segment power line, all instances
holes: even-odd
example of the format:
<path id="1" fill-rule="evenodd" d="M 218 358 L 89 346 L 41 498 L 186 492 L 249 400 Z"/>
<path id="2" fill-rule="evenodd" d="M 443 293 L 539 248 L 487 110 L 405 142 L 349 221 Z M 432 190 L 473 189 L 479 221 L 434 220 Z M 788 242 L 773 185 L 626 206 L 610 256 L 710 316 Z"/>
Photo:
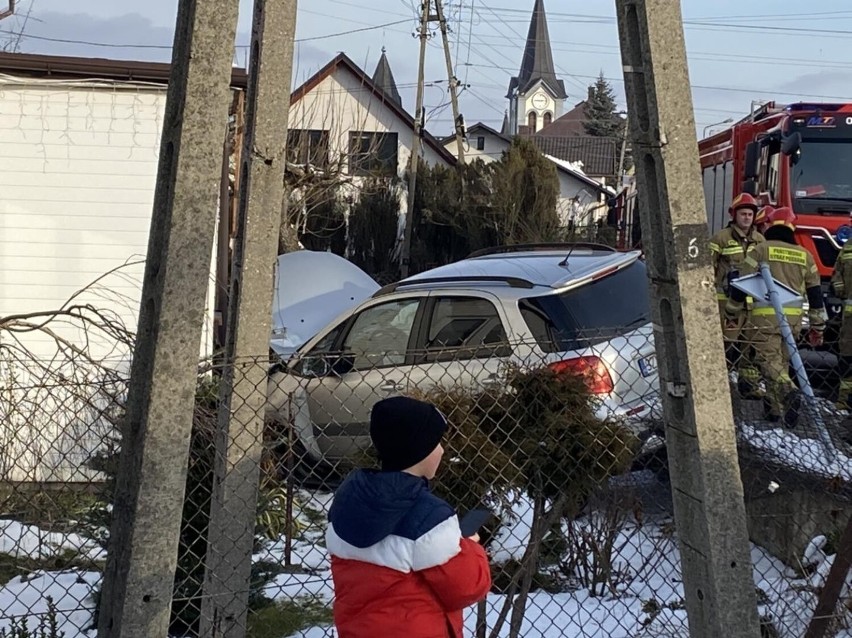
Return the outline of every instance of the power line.
<path id="1" fill-rule="evenodd" d="M 704 61 L 742 64 L 743 61 L 751 62 L 755 64 L 764 64 L 778 65 L 779 61 L 778 57 L 741 54 L 695 51 L 687 53 L 689 61 Z M 796 58 L 784 61 L 785 66 L 798 66 L 810 68 L 841 69 L 852 69 L 852 63 L 840 61 Z M 563 41 L 563 43 L 584 46 L 594 46 L 609 50 L 601 51 L 577 48 L 552 47 L 553 52 L 568 52 L 601 55 L 620 55 L 619 46 L 590 43 L 584 43 Z M 497 48 L 518 49 L 515 45 L 507 43 L 488 43 L 482 42 L 491 48 Z M 479 39 L 488 37 L 506 40 L 503 36 L 482 34 Z M 552 41 L 557 44 L 560 41 Z"/>
<path id="2" fill-rule="evenodd" d="M 775 89 L 741 88 L 713 86 L 691 84 L 690 87 L 694 89 L 712 90 L 755 94 L 760 93 L 786 95 L 814 98 L 840 100 L 848 101 L 852 100 L 852 95 L 842 96 L 818 94 L 812 94 L 796 92 L 789 92 Z M 599 76 L 577 74 L 575 77 L 595 80 Z M 623 78 L 613 78 L 605 77 L 606 80 L 612 82 L 624 82 Z M 488 68 L 497 68 L 504 70 L 509 70 L 503 67 L 485 67 Z M 473 64 L 470 66 L 486 66 Z"/>
<path id="3" fill-rule="evenodd" d="M 172 45 L 137 44 L 126 44 L 98 42 L 41 36 L 4 30 L 0 30 L 0 35 L 10 35 L 40 41 L 98 47 L 109 48 L 148 49 L 172 50 Z M 297 43 L 326 39 L 384 28 L 410 22 L 410 20 L 406 19 L 355 29 L 309 37 L 296 39 Z M 243 49 L 249 49 L 251 45 L 241 45 L 237 44 L 234 48 Z"/>

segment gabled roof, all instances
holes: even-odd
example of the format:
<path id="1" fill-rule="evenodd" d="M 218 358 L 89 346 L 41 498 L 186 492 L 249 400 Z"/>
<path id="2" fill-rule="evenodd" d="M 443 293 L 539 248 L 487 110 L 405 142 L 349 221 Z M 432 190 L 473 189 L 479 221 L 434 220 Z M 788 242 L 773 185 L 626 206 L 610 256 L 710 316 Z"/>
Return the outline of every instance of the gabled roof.
<path id="1" fill-rule="evenodd" d="M 565 160 L 560 159 L 547 154 L 543 154 L 547 159 L 554 163 L 557 169 L 565 173 L 582 182 L 600 194 L 613 195 L 615 194 L 613 190 L 596 181 L 587 175 L 584 171 L 578 170 L 574 167 L 570 165 L 571 163 Z"/>
<path id="2" fill-rule="evenodd" d="M 373 82 L 401 107 L 402 105 L 402 100 L 390 67 L 385 48 L 382 46 L 382 52 L 373 76 Z"/>
<path id="3" fill-rule="evenodd" d="M 484 132 L 496 137 L 507 143 L 511 143 L 511 136 L 504 134 L 481 122 L 479 122 L 468 128 L 468 133 Z"/>
<path id="4" fill-rule="evenodd" d="M 496 137 L 507 144 L 511 144 L 511 136 L 497 131 L 493 128 L 481 122 L 478 122 L 466 129 L 467 136 L 468 138 L 482 134 L 487 134 Z M 452 134 L 439 138 L 440 143 L 446 146 L 447 145 L 455 142 L 456 138 L 455 134 Z"/>
<path id="5" fill-rule="evenodd" d="M 364 88 L 370 92 L 385 106 L 404 122 L 413 133 L 415 129 L 415 122 L 413 116 L 407 112 L 396 102 L 391 98 L 356 64 L 345 53 L 340 53 L 301 85 L 294 90 L 291 95 L 291 104 L 295 104 L 309 93 L 334 72 L 338 69 L 343 69 L 352 74 Z M 454 165 L 457 161 L 455 157 L 445 149 L 433 135 L 423 130 L 423 144 L 429 147 L 450 164 Z"/>
<path id="6" fill-rule="evenodd" d="M 586 120 L 585 108 L 586 100 L 580 102 L 573 108 L 541 129 L 537 134 L 548 136 L 560 137 L 575 136 L 583 136 L 587 135 L 583 122 Z"/>
<path id="7" fill-rule="evenodd" d="M 520 70 L 518 76 L 511 79 L 508 97 L 511 97 L 513 89 L 517 88 L 520 93 L 526 93 L 537 81 L 541 81 L 557 99 L 565 99 L 567 95 L 563 81 L 557 78 L 554 65 L 550 38 L 546 18 L 543 0 L 535 0 L 535 2 Z"/>
<path id="8" fill-rule="evenodd" d="M 542 135 L 542 131 L 534 135 L 530 136 L 530 140 L 538 147 L 541 152 L 559 159 L 571 162 L 581 161 L 583 165 L 583 170 L 588 176 L 611 177 L 617 173 L 616 168 L 618 154 L 616 138 L 588 136 L 573 136 L 561 137 Z"/>
<path id="9" fill-rule="evenodd" d="M 501 127 L 500 133 L 504 135 L 510 135 L 510 125 L 509 121 L 508 112 L 504 112 L 504 116 Z"/>

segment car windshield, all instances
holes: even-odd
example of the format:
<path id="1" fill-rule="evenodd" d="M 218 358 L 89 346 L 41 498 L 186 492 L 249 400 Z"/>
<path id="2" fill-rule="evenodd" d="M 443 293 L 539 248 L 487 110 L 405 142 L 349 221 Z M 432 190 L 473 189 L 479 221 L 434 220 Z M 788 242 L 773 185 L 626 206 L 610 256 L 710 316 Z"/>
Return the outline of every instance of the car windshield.
<path id="1" fill-rule="evenodd" d="M 541 348 L 550 353 L 584 348 L 625 334 L 649 322 L 650 312 L 648 285 L 645 264 L 638 260 L 632 264 L 598 280 L 560 294 L 526 298 L 520 301 L 519 308 L 529 328 Z"/>
<path id="2" fill-rule="evenodd" d="M 791 168 L 791 188 L 795 211 L 799 213 L 818 212 L 827 213 L 848 214 L 852 200 L 852 140 L 842 139 L 804 140 L 801 145 L 801 152 L 797 161 Z"/>

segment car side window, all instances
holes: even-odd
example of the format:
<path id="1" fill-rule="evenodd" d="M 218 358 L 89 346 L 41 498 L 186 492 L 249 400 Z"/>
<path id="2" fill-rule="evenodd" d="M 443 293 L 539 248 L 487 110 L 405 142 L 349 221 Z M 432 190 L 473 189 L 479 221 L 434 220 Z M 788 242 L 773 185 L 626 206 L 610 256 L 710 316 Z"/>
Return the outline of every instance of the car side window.
<path id="1" fill-rule="evenodd" d="M 440 297 L 435 300 L 429 320 L 425 346 L 427 361 L 440 361 L 485 358 L 496 356 L 508 356 L 511 351 L 505 329 L 495 306 L 489 300 L 473 297 Z"/>
<path id="2" fill-rule="evenodd" d="M 349 332 L 345 337 L 342 348 L 343 353 L 353 357 L 355 370 L 360 370 L 401 365 L 405 362 L 412 330 L 420 299 L 416 298 L 392 301 L 367 308 L 357 315 Z"/>

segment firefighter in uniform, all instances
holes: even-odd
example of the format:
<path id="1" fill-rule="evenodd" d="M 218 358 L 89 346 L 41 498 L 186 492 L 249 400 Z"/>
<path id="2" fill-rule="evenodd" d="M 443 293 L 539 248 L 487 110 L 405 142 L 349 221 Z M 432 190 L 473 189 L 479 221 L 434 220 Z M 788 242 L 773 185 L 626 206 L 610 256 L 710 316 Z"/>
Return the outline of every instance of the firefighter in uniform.
<path id="1" fill-rule="evenodd" d="M 754 219 L 758 209 L 758 202 L 749 193 L 741 193 L 733 201 L 729 210 L 731 222 L 710 239 L 710 247 L 714 268 L 717 297 L 725 344 L 725 351 L 729 369 L 737 369 L 738 389 L 743 398 L 758 398 L 759 370 L 755 367 L 752 357 L 741 336 L 742 325 L 729 324 L 724 318 L 724 312 L 728 297 L 730 280 L 737 277 L 740 266 L 748 253 L 765 240 L 763 236 L 755 230 Z"/>
<path id="2" fill-rule="evenodd" d="M 768 217 L 774 212 L 775 208 L 770 205 L 764 205 L 756 212 L 754 219 L 754 228 L 758 233 L 763 234 L 767 224 Z"/>
<path id="3" fill-rule="evenodd" d="M 847 241 L 839 253 L 834 268 L 831 280 L 831 284 L 835 294 L 843 303 L 841 325 L 838 337 L 838 347 L 840 379 L 837 404 L 840 409 L 852 409 L 852 241 Z M 849 221 L 852 222 L 852 214 Z"/>
<path id="4" fill-rule="evenodd" d="M 821 345 L 826 319 L 818 269 L 810 253 L 795 243 L 795 215 L 789 207 L 781 207 L 770 213 L 766 230 L 766 240 L 749 253 L 741 265 L 741 276 L 759 272 L 760 263 L 767 263 L 774 279 L 796 291 L 808 300 L 810 328 L 807 340 L 814 346 Z M 755 299 L 746 320 L 744 331 L 746 337 L 754 349 L 759 367 L 767 384 L 767 394 L 764 400 L 765 416 L 771 421 L 783 420 L 786 427 L 793 427 L 797 422 L 801 399 L 789 374 L 789 355 L 773 307 L 768 301 Z M 726 321 L 730 324 L 738 323 L 744 313 L 745 294 L 734 289 L 726 306 Z M 784 313 L 795 336 L 801 332 L 803 308 L 786 307 Z"/>

